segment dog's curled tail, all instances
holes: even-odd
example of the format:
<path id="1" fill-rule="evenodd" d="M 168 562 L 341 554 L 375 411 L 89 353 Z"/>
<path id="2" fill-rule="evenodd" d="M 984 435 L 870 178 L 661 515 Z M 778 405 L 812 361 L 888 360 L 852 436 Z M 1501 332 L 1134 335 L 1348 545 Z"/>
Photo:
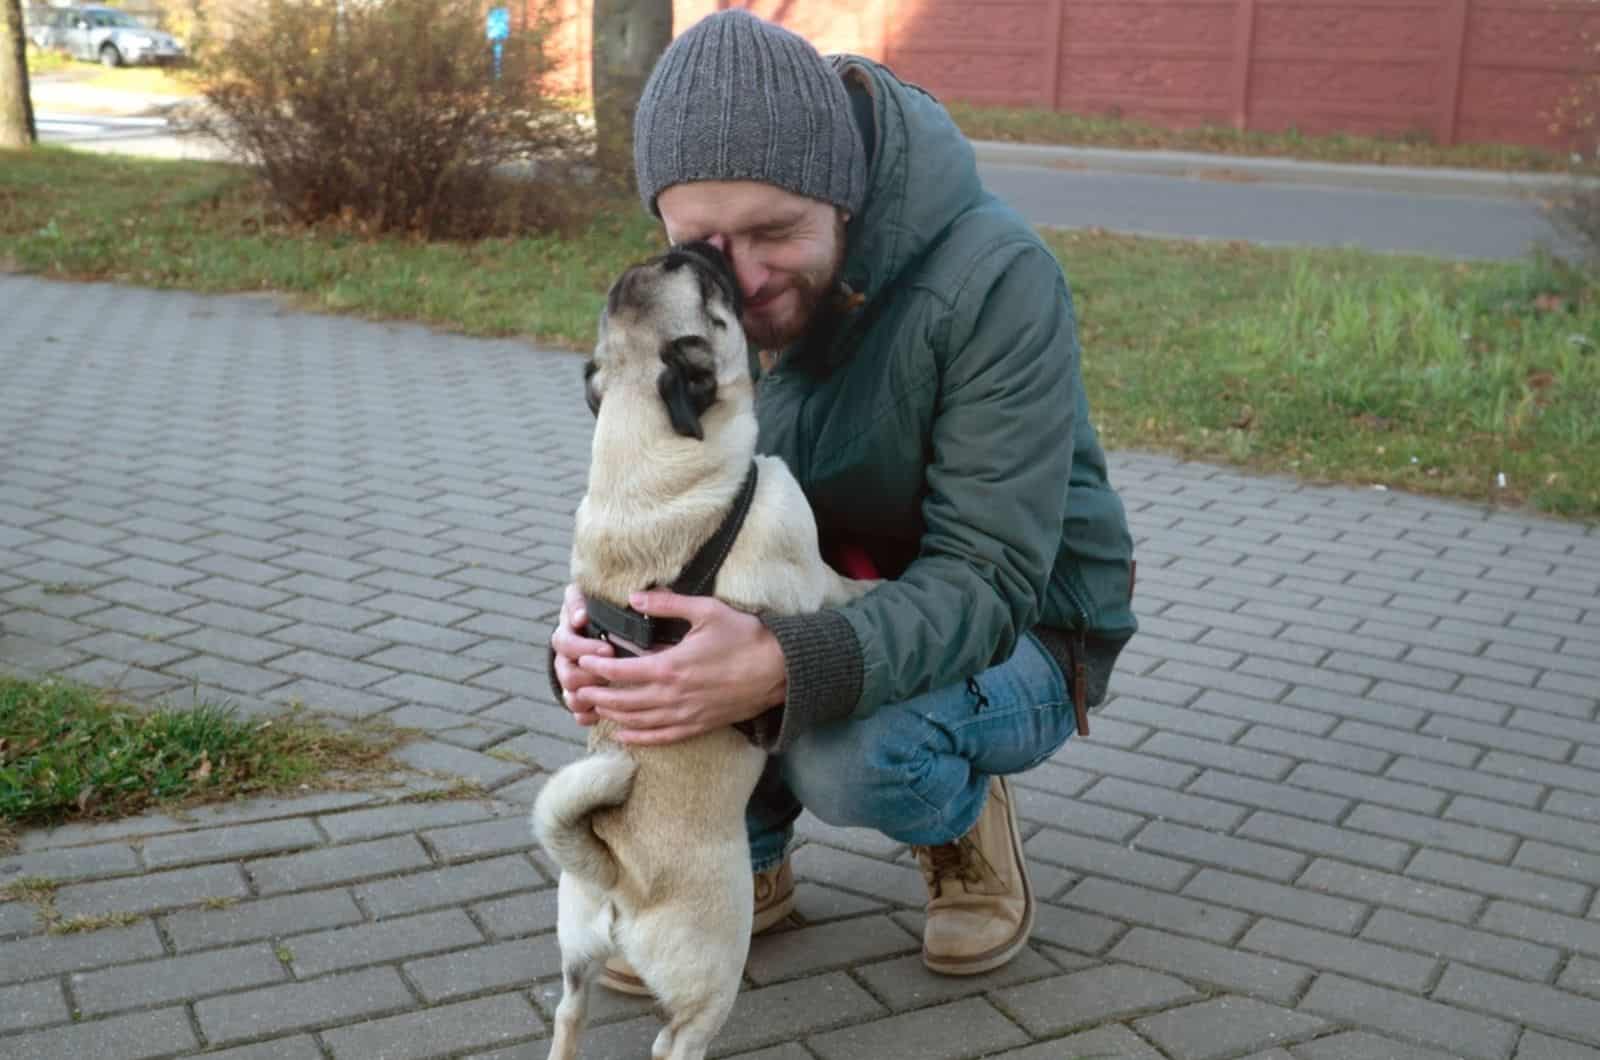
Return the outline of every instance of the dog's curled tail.
<path id="1" fill-rule="evenodd" d="M 593 812 L 623 804 L 630 793 L 638 763 L 627 755 L 611 752 L 589 756 L 563 767 L 546 782 L 534 803 L 531 826 L 537 839 L 561 869 L 605 889 L 615 887 L 620 868 L 610 848 L 594 833 L 590 819 Z"/>

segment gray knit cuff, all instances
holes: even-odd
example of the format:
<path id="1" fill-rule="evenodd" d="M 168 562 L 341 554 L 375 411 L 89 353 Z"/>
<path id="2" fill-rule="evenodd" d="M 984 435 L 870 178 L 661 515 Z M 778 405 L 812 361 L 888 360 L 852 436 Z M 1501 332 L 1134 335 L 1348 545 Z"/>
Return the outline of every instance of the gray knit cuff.
<path id="1" fill-rule="evenodd" d="M 768 750 L 781 752 L 791 746 L 800 735 L 822 725 L 850 717 L 860 697 L 864 681 L 864 655 L 849 621 L 836 612 L 825 610 L 808 614 L 788 616 L 762 616 L 763 623 L 776 637 L 784 654 L 787 678 L 787 697 L 776 726 L 769 721 L 758 729 Z"/>

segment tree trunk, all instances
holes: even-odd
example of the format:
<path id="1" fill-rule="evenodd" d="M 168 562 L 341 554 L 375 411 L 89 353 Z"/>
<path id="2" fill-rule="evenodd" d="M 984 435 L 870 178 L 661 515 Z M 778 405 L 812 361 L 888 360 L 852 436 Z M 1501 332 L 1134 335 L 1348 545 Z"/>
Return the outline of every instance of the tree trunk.
<path id="1" fill-rule="evenodd" d="M 29 90 L 26 57 L 26 41 L 20 0 L 0 0 L 4 7 L 3 16 L 0 20 L 0 148 L 25 148 L 37 140 Z"/>
<path id="2" fill-rule="evenodd" d="M 592 31 L 592 85 L 596 123 L 596 159 L 602 174 L 632 186 L 634 178 L 632 158 L 632 122 L 642 90 L 657 59 L 672 40 L 672 0 L 594 0 Z"/>

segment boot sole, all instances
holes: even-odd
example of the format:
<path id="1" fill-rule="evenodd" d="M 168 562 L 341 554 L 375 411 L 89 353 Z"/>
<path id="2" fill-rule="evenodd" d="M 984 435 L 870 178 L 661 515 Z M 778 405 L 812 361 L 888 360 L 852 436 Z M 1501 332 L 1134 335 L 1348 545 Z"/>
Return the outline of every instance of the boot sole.
<path id="1" fill-rule="evenodd" d="M 957 977 L 978 975 L 998 968 L 1010 962 L 1028 943 L 1035 918 L 1036 903 L 1026 860 L 1022 848 L 1019 828 L 1009 828 L 1009 837 L 1022 879 L 1025 905 L 1023 921 L 1014 937 L 996 948 L 968 958 L 955 959 L 938 957 L 923 950 L 922 957 L 925 967 L 937 974 Z M 1014 802 L 1012 802 L 1012 824 L 1015 824 Z M 1007 798 L 1011 798 L 1010 786 L 1006 784 Z"/>
<path id="2" fill-rule="evenodd" d="M 755 912 L 752 927 L 752 936 L 760 935 L 770 930 L 788 918 L 795 909 L 795 888 L 790 888 L 786 893 L 764 908 Z M 643 997 L 651 996 L 651 992 L 642 980 L 608 967 L 596 978 L 599 985 L 613 992 L 630 996 Z"/>

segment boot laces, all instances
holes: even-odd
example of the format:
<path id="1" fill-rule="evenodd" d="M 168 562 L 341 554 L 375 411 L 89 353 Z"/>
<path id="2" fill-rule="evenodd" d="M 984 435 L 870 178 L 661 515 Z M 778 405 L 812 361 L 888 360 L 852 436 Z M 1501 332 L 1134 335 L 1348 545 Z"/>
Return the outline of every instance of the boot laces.
<path id="1" fill-rule="evenodd" d="M 938 893 L 944 881 L 951 880 L 969 884 L 982 882 L 981 855 L 969 838 L 964 837 L 956 842 L 934 846 L 917 848 L 918 859 L 929 888 Z"/>

